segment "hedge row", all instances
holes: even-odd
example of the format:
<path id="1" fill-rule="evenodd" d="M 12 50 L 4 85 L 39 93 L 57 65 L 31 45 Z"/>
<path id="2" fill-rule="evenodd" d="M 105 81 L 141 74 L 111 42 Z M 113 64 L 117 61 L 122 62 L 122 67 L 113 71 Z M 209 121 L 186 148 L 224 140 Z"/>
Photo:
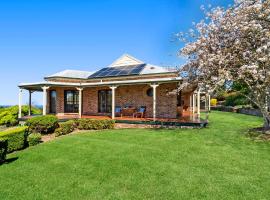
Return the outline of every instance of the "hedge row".
<path id="1" fill-rule="evenodd" d="M 72 132 L 77 128 L 81 130 L 93 130 L 110 129 L 114 129 L 115 120 L 106 120 L 84 119 L 72 120 L 62 123 L 59 125 L 56 116 L 39 116 L 41 117 L 36 117 L 28 120 L 26 124 L 30 127 L 25 126 L 12 129 L 6 131 L 0 132 L 0 163 L 4 161 L 7 153 L 8 153 L 25 148 L 27 145 L 32 146 L 40 143 L 41 139 L 41 133 L 50 133 L 54 131 L 56 136 L 64 135 L 68 134 Z M 29 136 L 28 133 L 30 132 L 32 133 Z"/>
<path id="2" fill-rule="evenodd" d="M 87 119 L 79 119 L 77 120 L 71 120 L 60 124 L 60 126 L 55 132 L 55 136 L 57 137 L 61 135 L 65 135 L 70 133 L 72 132 L 77 128 L 81 130 L 96 130 L 109 129 L 113 129 L 115 124 L 115 121 L 113 120 L 105 120 Z"/>
<path id="3" fill-rule="evenodd" d="M 26 124 L 29 128 L 29 132 L 33 133 L 37 133 L 46 134 L 52 133 L 56 130 L 55 129 L 59 127 L 58 120 L 56 116 L 51 115 L 48 115 L 44 116 L 40 116 L 34 117 L 28 120 L 27 120 Z"/>
<path id="4" fill-rule="evenodd" d="M 27 140 L 29 146 L 33 146 L 39 144 L 41 141 L 42 135 L 39 133 L 30 133 L 32 134 L 28 135 Z"/>
<path id="5" fill-rule="evenodd" d="M 4 139 L 7 140 L 8 144 L 7 153 L 8 151 L 8 153 L 13 151 L 22 149 L 27 146 L 27 127 L 20 127 L 18 128 L 17 128 L 1 132 L 0 133 L 0 139 Z"/>
<path id="6" fill-rule="evenodd" d="M 55 131 L 55 136 L 57 137 L 61 135 L 65 135 L 70 133 L 73 132 L 77 125 L 77 123 L 75 121 L 71 120 L 70 121 L 64 122 L 59 125 L 59 129 L 58 127 Z"/>
<path id="7" fill-rule="evenodd" d="M 4 162 L 5 161 L 8 147 L 8 141 L 5 139 L 0 139 L 0 164 Z"/>

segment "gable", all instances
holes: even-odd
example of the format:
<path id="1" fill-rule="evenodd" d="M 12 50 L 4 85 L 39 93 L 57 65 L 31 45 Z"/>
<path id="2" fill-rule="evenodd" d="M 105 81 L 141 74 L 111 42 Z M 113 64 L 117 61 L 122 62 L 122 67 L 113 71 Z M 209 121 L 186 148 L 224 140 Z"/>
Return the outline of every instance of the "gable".
<path id="1" fill-rule="evenodd" d="M 123 55 L 112 63 L 109 67 L 117 67 L 122 66 L 137 65 L 143 64 L 145 63 L 127 54 L 125 54 Z"/>

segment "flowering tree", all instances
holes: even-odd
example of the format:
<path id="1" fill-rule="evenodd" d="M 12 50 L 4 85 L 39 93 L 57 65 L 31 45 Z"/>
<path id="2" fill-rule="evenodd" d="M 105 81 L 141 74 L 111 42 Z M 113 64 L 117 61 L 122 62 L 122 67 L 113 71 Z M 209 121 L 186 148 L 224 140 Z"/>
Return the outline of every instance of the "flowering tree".
<path id="1" fill-rule="evenodd" d="M 196 83 L 205 86 L 207 90 L 213 91 L 218 86 L 224 84 L 225 81 L 240 82 L 246 85 L 249 91 L 249 94 L 243 93 L 249 100 L 258 106 L 264 118 L 264 128 L 270 128 L 270 117 L 268 109 L 270 82 L 270 0 L 236 0 L 233 6 L 226 9 L 219 7 L 213 8 L 209 11 L 204 10 L 206 16 L 204 20 L 194 25 L 195 29 L 184 34 L 180 32 L 178 35 L 181 40 L 186 42 L 185 46 L 180 50 L 180 54 L 188 58 L 188 63 L 182 68 L 188 75 L 188 80 Z"/>

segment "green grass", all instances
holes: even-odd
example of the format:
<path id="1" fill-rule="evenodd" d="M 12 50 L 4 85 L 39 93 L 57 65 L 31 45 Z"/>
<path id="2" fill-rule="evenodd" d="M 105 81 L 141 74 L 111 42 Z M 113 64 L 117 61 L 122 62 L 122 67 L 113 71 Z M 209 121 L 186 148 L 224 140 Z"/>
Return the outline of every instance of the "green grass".
<path id="1" fill-rule="evenodd" d="M 61 137 L 53 141 L 29 148 L 23 151 L 9 155 L 9 158 L 19 157 L 15 161 L 0 166 L 0 199 L 24 199 L 104 199 L 214 199 L 270 199 L 270 143 L 254 141 L 248 138 L 244 134 L 248 128 L 262 125 L 262 118 L 230 113 L 213 112 L 210 116 L 210 127 L 204 129 L 156 130 L 152 129 L 115 130 L 99 131 Z"/>

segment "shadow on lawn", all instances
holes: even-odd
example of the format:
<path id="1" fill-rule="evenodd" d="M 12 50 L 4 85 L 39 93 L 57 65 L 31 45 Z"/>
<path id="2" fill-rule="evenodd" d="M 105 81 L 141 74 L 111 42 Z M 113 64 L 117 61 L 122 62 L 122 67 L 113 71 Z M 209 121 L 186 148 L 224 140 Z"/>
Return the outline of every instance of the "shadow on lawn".
<path id="1" fill-rule="evenodd" d="M 14 157 L 12 158 L 6 159 L 5 162 L 1 163 L 0 162 L 0 166 L 5 164 L 9 164 L 17 160 L 18 158 L 19 157 Z"/>

